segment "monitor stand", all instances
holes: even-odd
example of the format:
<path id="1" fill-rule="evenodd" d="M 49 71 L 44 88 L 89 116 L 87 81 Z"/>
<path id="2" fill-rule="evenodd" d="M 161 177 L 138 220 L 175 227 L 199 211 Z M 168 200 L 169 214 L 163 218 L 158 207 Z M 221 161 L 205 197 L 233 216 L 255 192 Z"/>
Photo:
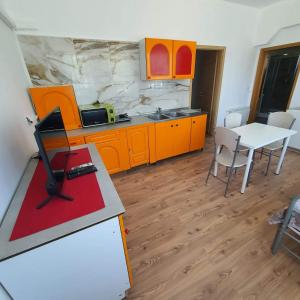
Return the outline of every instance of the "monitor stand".
<path id="1" fill-rule="evenodd" d="M 40 209 L 50 202 L 54 196 L 62 199 L 64 200 L 71 201 L 74 199 L 71 197 L 63 194 L 58 191 L 58 184 L 56 180 L 53 181 L 48 181 L 46 187 L 48 193 L 48 197 L 41 202 L 36 206 L 36 209 Z M 60 178 L 60 181 L 62 176 L 59 172 L 58 172 L 55 177 Z"/>
<path id="2" fill-rule="evenodd" d="M 72 201 L 73 199 L 72 197 L 59 193 L 55 193 L 57 194 L 50 195 L 44 200 L 36 206 L 36 209 L 40 209 L 50 202 L 51 201 L 53 197 L 57 197 L 68 201 Z"/>

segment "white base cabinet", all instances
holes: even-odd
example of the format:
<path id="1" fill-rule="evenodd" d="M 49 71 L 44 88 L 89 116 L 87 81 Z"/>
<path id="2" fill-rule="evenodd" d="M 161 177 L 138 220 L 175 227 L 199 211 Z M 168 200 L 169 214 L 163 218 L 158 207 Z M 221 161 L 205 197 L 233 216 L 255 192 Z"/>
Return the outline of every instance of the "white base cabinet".
<path id="1" fill-rule="evenodd" d="M 3 287 L 14 300 L 64 300 L 68 299 L 77 300 L 96 300 L 103 299 L 108 300 L 121 299 L 125 297 L 125 292 L 130 286 L 124 251 L 118 217 L 116 217 L 82 230 L 1 262 L 0 263 L 0 295 L 4 292 Z"/>

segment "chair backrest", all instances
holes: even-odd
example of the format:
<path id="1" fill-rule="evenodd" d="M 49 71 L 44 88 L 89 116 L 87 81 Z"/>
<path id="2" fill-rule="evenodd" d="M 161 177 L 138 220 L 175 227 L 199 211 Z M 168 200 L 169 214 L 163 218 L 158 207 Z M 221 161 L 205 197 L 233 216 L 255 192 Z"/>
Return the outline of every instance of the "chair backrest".
<path id="1" fill-rule="evenodd" d="M 224 127 L 229 128 L 235 128 L 241 126 L 242 122 L 242 114 L 237 112 L 235 112 L 227 115 L 224 120 Z"/>
<path id="2" fill-rule="evenodd" d="M 237 133 L 225 127 L 216 127 L 215 132 L 215 143 L 216 147 L 221 146 L 219 147 L 224 146 L 229 150 L 233 152 L 234 151 L 236 151 L 239 145 L 240 137 Z"/>
<path id="3" fill-rule="evenodd" d="M 268 123 L 266 124 L 273 126 L 282 128 L 291 129 L 296 119 L 295 119 L 293 115 L 287 112 L 273 112 L 275 113 L 270 113 L 268 119 Z"/>

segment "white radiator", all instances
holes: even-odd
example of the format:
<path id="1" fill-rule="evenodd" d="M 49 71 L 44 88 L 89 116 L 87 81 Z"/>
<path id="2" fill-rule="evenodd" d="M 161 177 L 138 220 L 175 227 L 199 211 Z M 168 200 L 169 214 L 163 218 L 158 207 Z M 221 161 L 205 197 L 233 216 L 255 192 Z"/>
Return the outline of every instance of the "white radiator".
<path id="1" fill-rule="evenodd" d="M 291 137 L 289 144 L 290 147 L 300 150 L 300 107 L 298 110 L 298 108 L 296 109 L 291 109 L 286 111 L 290 113 L 296 118 L 296 120 L 292 129 L 296 130 L 297 132 L 297 134 Z"/>
<path id="2" fill-rule="evenodd" d="M 227 114 L 231 113 L 235 112 L 233 113 L 238 113 L 242 114 L 242 123 L 243 125 L 247 123 L 249 116 L 250 111 L 250 107 L 236 107 L 238 108 L 229 109 L 227 112 Z"/>

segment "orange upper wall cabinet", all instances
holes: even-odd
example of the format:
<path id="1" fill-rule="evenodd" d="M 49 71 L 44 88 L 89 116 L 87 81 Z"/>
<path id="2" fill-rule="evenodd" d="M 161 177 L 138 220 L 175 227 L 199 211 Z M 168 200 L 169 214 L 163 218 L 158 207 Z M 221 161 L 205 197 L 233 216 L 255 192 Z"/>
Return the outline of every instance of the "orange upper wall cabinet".
<path id="1" fill-rule="evenodd" d="M 55 108 L 59 106 L 61 111 L 65 127 L 68 130 L 76 129 L 81 128 L 81 124 L 77 105 L 73 88 L 70 84 L 65 86 L 38 87 L 33 88 L 29 88 L 29 92 L 31 96 L 32 102 L 35 108 L 35 110 L 39 118 L 40 119 L 44 118 L 47 114 Z"/>
<path id="2" fill-rule="evenodd" d="M 141 43 L 140 47 L 141 53 L 141 71 L 142 79 L 152 80 L 167 79 L 172 79 L 172 57 L 173 41 L 165 39 L 145 38 Z"/>
<path id="3" fill-rule="evenodd" d="M 182 41 L 151 38 L 146 38 L 140 42 L 140 52 L 141 78 L 145 80 L 174 79 L 188 79 L 194 77 L 196 46 L 196 42 L 188 41 Z"/>
<path id="4" fill-rule="evenodd" d="M 180 41 L 174 40 L 173 43 L 173 68 L 172 66 L 173 74 L 173 78 L 176 79 L 190 79 L 194 78 L 195 63 L 196 49 L 196 42 L 190 41 Z"/>

